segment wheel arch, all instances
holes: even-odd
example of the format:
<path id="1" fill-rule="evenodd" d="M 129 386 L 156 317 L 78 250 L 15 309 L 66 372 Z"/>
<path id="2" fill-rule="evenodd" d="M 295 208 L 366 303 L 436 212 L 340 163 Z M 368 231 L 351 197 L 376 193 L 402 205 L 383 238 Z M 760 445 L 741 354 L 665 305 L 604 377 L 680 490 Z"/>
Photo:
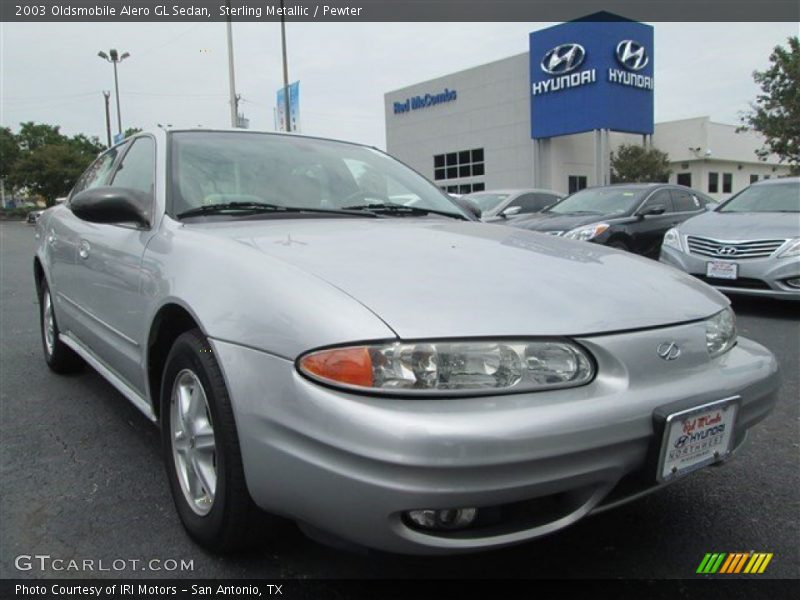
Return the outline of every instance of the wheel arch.
<path id="1" fill-rule="evenodd" d="M 188 308 L 178 301 L 172 300 L 163 304 L 156 312 L 151 322 L 147 339 L 146 354 L 146 362 L 147 384 L 154 414 L 160 419 L 161 415 L 160 396 L 163 374 L 167 357 L 174 342 L 179 336 L 189 330 L 196 328 L 207 335 L 199 320 Z"/>
<path id="2" fill-rule="evenodd" d="M 44 268 L 38 255 L 34 257 L 33 265 L 35 286 L 36 287 L 37 299 L 41 297 L 42 286 L 42 282 L 46 277 L 45 273 Z"/>

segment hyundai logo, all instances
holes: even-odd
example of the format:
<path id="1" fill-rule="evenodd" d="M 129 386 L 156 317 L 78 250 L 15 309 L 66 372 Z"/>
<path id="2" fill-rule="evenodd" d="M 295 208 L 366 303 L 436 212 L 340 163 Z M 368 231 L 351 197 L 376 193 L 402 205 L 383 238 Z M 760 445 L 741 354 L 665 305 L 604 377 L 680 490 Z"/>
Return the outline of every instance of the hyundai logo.
<path id="1" fill-rule="evenodd" d="M 541 67 L 544 72 L 553 75 L 559 75 L 568 73 L 578 68 L 584 62 L 586 55 L 585 49 L 581 45 L 574 43 L 570 43 L 557 46 L 546 53 L 541 63 Z"/>
<path id="2" fill-rule="evenodd" d="M 657 351 L 658 356 L 664 360 L 669 361 L 677 359 L 681 354 L 681 350 L 677 343 L 673 341 L 667 341 L 669 342 L 664 342 L 658 346 Z"/>
<path id="3" fill-rule="evenodd" d="M 724 246 L 726 247 L 721 247 L 716 250 L 716 255 L 727 256 L 731 256 L 737 254 L 737 248 L 730 246 Z"/>
<path id="4" fill-rule="evenodd" d="M 637 71 L 642 69 L 649 63 L 649 58 L 643 45 L 633 40 L 624 40 L 617 45 L 616 52 L 616 58 L 621 65 L 630 70 Z"/>

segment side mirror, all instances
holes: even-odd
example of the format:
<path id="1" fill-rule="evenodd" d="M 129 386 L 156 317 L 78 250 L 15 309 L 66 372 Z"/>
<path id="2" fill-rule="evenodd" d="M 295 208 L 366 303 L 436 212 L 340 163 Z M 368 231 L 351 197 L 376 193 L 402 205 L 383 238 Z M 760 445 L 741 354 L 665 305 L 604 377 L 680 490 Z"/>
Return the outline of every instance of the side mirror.
<path id="1" fill-rule="evenodd" d="M 80 192 L 71 199 L 70 206 L 73 213 L 79 218 L 86 221 L 96 223 L 134 223 L 147 228 L 150 224 L 148 210 L 152 202 L 150 196 L 141 191 L 128 188 L 114 187 L 97 187 Z"/>
<path id="2" fill-rule="evenodd" d="M 509 207 L 503 210 L 500 214 L 503 218 L 507 218 L 511 216 L 515 216 L 521 212 L 522 208 L 521 206 L 512 206 L 514 207 Z"/>
<path id="3" fill-rule="evenodd" d="M 482 215 L 482 211 L 478 204 L 473 201 L 463 197 L 451 197 L 452 201 L 458 205 L 461 208 L 470 214 L 477 219 L 480 219 Z"/>
<path id="4" fill-rule="evenodd" d="M 666 212 L 664 205 L 654 205 L 648 208 L 647 208 L 638 214 L 643 217 L 648 216 L 660 215 Z"/>

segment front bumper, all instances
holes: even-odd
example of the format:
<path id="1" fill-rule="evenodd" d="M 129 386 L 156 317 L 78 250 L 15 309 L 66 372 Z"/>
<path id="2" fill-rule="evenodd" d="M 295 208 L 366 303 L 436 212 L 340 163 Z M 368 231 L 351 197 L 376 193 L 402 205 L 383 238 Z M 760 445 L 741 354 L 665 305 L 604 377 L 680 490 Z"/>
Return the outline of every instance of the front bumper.
<path id="1" fill-rule="evenodd" d="M 558 530 L 603 507 L 603 501 L 616 504 L 655 486 L 655 467 L 648 462 L 658 444 L 653 417 L 654 409 L 680 400 L 697 399 L 697 404 L 736 395 L 742 398 L 736 425 L 736 446 L 742 442 L 748 428 L 766 416 L 773 405 L 778 384 L 777 362 L 768 350 L 746 338 L 725 355 L 710 362 L 705 351 L 705 324 L 696 323 L 655 330 L 580 339 L 598 361 L 598 376 L 590 385 L 566 390 L 463 399 L 415 400 L 346 394 L 317 385 L 299 375 L 291 361 L 214 339 L 212 345 L 223 369 L 234 408 L 248 487 L 255 502 L 267 511 L 284 515 L 346 540 L 388 551 L 416 554 L 448 553 L 491 548 L 517 543 Z M 411 528 L 401 516 L 407 510 L 452 507 L 506 508 L 506 521 L 456 532 L 424 532 Z M 682 360 L 667 362 L 659 358 L 654 349 L 668 337 L 683 346 Z M 641 481 L 628 492 L 611 494 L 622 480 L 628 485 L 633 478 Z"/>
<path id="2" fill-rule="evenodd" d="M 660 262 L 670 265 L 702 279 L 719 290 L 727 294 L 738 294 L 800 300 L 800 288 L 793 288 L 785 283 L 787 279 L 800 278 L 800 257 L 778 259 L 774 258 L 743 259 L 736 261 L 738 268 L 738 279 L 731 282 L 723 280 L 708 280 L 705 276 L 707 263 L 716 259 L 687 253 L 667 246 L 661 246 Z"/>

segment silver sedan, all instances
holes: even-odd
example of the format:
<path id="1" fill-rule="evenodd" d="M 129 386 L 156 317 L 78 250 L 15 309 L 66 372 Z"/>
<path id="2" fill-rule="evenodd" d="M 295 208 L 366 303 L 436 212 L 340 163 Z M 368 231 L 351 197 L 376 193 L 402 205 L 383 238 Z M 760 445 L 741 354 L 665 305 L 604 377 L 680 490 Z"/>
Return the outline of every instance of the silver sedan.
<path id="1" fill-rule="evenodd" d="M 615 507 L 709 465 L 727 461 L 772 408 L 778 383 L 777 361 L 767 349 L 738 335 L 727 297 L 698 280 L 665 266 L 612 249 L 474 221 L 431 183 L 380 151 L 354 144 L 306 137 L 241 131 L 161 130 L 138 134 L 107 151 L 81 176 L 66 203 L 47 210 L 37 224 L 34 275 L 40 299 L 44 359 L 59 374 L 91 365 L 161 429 L 166 472 L 178 515 L 189 534 L 205 547 L 224 552 L 264 540 L 280 516 L 295 520 L 309 534 L 402 553 L 452 553 L 511 545 L 552 533 L 594 512 Z"/>
<path id="2" fill-rule="evenodd" d="M 752 185 L 711 211 L 688 220 L 665 234 L 660 257 L 661 262 L 672 265 L 714 286 L 725 293 L 751 295 L 800 300 L 800 178 L 765 180 Z"/>

